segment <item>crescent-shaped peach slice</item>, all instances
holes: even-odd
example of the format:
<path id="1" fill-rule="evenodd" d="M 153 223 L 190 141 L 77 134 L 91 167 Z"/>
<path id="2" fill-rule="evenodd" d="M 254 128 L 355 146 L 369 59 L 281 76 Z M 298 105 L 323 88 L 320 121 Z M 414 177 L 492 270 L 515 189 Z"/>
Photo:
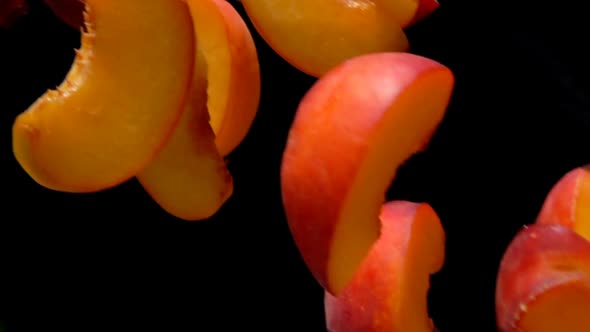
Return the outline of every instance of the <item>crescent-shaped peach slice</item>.
<path id="1" fill-rule="evenodd" d="M 16 118 L 13 127 L 13 149 L 16 159 L 29 175 L 41 185 L 56 190 L 70 192 L 89 192 L 101 190 L 114 186 L 133 177 L 154 158 L 164 145 L 178 122 L 186 100 L 192 76 L 194 57 L 194 36 L 190 13 L 185 2 L 166 0 L 87 0 L 86 29 L 82 36 L 82 46 L 68 75 L 58 89 L 47 91 L 27 110 Z"/>
<path id="2" fill-rule="evenodd" d="M 274 51 L 293 66 L 312 76 L 319 77 L 342 62 L 353 57 L 365 54 L 392 51 L 407 51 L 409 47 L 407 38 L 396 18 L 382 4 L 371 0 L 242 0 L 245 9 L 255 28 Z"/>
<path id="3" fill-rule="evenodd" d="M 337 295 L 344 289 L 378 237 L 380 228 L 379 215 L 386 191 L 395 176 L 397 168 L 415 153 L 422 150 L 443 119 L 454 85 L 454 76 L 449 68 L 433 60 L 407 53 L 376 53 L 352 58 L 321 77 L 305 96 L 299 106 L 292 125 L 283 157 L 281 173 L 282 196 L 290 229 L 304 260 L 317 281 L 332 295 Z"/>

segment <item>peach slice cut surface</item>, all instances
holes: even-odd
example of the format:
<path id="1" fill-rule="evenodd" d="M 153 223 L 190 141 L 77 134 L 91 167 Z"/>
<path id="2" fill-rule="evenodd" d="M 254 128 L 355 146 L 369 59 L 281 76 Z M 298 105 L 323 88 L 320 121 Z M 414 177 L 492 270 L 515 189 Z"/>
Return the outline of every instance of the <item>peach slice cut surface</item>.
<path id="1" fill-rule="evenodd" d="M 82 46 L 71 69 L 63 83 L 55 90 L 50 90 L 42 96 L 27 110 L 16 118 L 13 128 L 13 150 L 17 160 L 29 175 L 40 184 L 51 189 L 70 192 L 89 192 L 101 190 L 114 186 L 133 177 L 153 159 L 164 145 L 180 118 L 192 76 L 194 57 L 194 38 L 191 18 L 187 5 L 182 1 L 158 0 L 87 0 L 86 29 L 82 36 Z"/>
<path id="2" fill-rule="evenodd" d="M 288 222 L 295 241 L 303 258 L 318 282 L 333 295 L 337 295 L 348 283 L 378 237 L 380 227 L 379 216 L 385 193 L 395 175 L 397 168 L 408 158 L 423 147 L 442 120 L 453 89 L 454 77 L 448 68 L 432 60 L 407 53 L 376 53 L 357 57 L 345 62 L 320 79 L 305 96 L 298 108 L 283 157 L 281 173 L 282 195 Z"/>
<path id="3" fill-rule="evenodd" d="M 445 244 L 445 234 L 438 217 L 429 205 L 402 201 L 388 202 L 382 207 L 381 220 L 381 235 L 362 264 L 351 282 L 337 298 L 325 291 L 325 304 L 327 327 L 330 332 L 432 332 L 434 327 L 428 315 L 427 298 L 430 275 L 440 270 L 444 262 Z"/>
<path id="4" fill-rule="evenodd" d="M 359 55 L 389 51 L 408 51 L 409 44 L 405 34 L 393 15 L 370 0 L 241 0 L 255 28 L 274 51 L 293 66 L 310 75 L 319 77 L 343 61 Z"/>

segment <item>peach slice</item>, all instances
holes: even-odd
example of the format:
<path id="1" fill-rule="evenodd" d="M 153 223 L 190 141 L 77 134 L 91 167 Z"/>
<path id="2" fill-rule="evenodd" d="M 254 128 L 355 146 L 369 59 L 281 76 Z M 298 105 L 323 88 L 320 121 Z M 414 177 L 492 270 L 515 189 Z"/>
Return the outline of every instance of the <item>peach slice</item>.
<path id="1" fill-rule="evenodd" d="M 559 223 L 571 228 L 585 238 L 590 241 L 590 166 L 576 168 L 572 170 L 565 175 L 556 183 L 547 196 L 543 204 L 539 215 L 537 218 L 537 223 L 544 224 Z"/>
<path id="2" fill-rule="evenodd" d="M 450 69 L 435 61 L 408 53 L 375 53 L 359 56 L 344 62 L 318 80 L 301 101 L 288 137 L 281 168 L 282 197 L 289 226 L 300 253 L 317 281 L 333 295 L 338 295 L 348 283 L 378 237 L 380 226 L 378 219 L 386 191 L 399 165 L 424 146 L 443 118 L 454 86 L 454 77 Z"/>
<path id="3" fill-rule="evenodd" d="M 419 0 L 419 5 L 414 17 L 412 19 L 406 26 L 411 26 L 420 22 L 433 13 L 437 9 L 441 6 L 437 0 Z"/>
<path id="4" fill-rule="evenodd" d="M 351 282 L 337 298 L 325 291 L 325 301 L 326 321 L 329 332 L 432 332 L 434 327 L 427 310 L 427 297 L 430 275 L 439 271 L 443 267 L 445 248 L 445 234 L 437 214 L 428 204 L 421 204 L 403 201 L 395 201 L 384 204 L 380 215 L 381 225 L 381 235 L 360 267 Z"/>
<path id="5" fill-rule="evenodd" d="M 196 38 L 198 44 L 192 91 L 192 97 L 174 134 L 155 160 L 137 176 L 138 180 L 157 203 L 165 210 L 176 217 L 186 220 L 199 220 L 208 218 L 218 211 L 231 195 L 233 191 L 233 181 L 222 157 L 238 145 L 246 134 L 256 114 L 260 93 L 260 78 L 257 55 L 254 43 L 247 27 L 238 12 L 227 2 L 220 0 L 187 0 L 193 20 Z M 215 128 L 218 134 L 216 141 Z"/>
<path id="6" fill-rule="evenodd" d="M 59 18 L 64 22 L 74 28 L 79 29 L 83 27 L 84 21 L 83 13 L 84 9 L 84 4 L 82 0 L 43 0 L 46 4 L 55 14 Z"/>
<path id="7" fill-rule="evenodd" d="M 28 8 L 28 4 L 23 0 L 2 0 L 0 3 L 0 27 L 4 28 L 8 28 L 13 24 L 15 20 L 21 16 L 26 12 Z"/>
<path id="8" fill-rule="evenodd" d="M 70 71 L 64 81 L 57 89 L 46 92 L 29 109 L 18 116 L 13 126 L 13 151 L 18 162 L 35 181 L 50 189 L 69 192 L 89 192 L 102 190 L 116 185 L 131 178 L 151 162 L 164 145 L 178 122 L 187 97 L 193 70 L 194 54 L 194 38 L 192 21 L 187 5 L 182 1 L 158 0 L 87 0 L 86 29 L 82 36 L 82 46 Z"/>
<path id="9" fill-rule="evenodd" d="M 498 326 L 502 332 L 544 332 L 557 331 L 580 332 L 590 331 L 590 280 L 590 243 L 567 227 L 560 225 L 534 224 L 520 231 L 511 242 L 502 259 L 498 275 L 496 294 L 496 311 Z"/>
<path id="10" fill-rule="evenodd" d="M 296 68 L 312 76 L 319 77 L 343 61 L 359 55 L 389 51 L 408 51 L 409 44 L 405 34 L 394 16 L 372 0 L 356 0 L 352 1 L 334 0 L 242 0 L 245 9 L 255 28 L 274 51 Z"/>
<path id="11" fill-rule="evenodd" d="M 187 105 L 177 128 L 168 142 L 152 163 L 136 176 L 138 180 L 149 194 L 165 211 L 177 217 L 188 221 L 205 219 L 216 213 L 233 192 L 233 181 L 222 157 L 219 153 L 215 144 L 215 136 L 208 121 L 209 117 L 206 105 L 206 81 L 203 75 L 205 66 L 198 66 L 193 81 L 191 99 Z"/>
<path id="12" fill-rule="evenodd" d="M 205 57 L 208 85 L 208 108 L 210 116 L 210 123 L 216 135 L 216 143 L 221 155 L 226 156 L 244 139 L 252 124 L 258 109 L 261 88 L 259 62 L 255 45 L 251 33 L 240 15 L 233 6 L 224 0 L 188 0 L 194 22 L 199 56 Z"/>

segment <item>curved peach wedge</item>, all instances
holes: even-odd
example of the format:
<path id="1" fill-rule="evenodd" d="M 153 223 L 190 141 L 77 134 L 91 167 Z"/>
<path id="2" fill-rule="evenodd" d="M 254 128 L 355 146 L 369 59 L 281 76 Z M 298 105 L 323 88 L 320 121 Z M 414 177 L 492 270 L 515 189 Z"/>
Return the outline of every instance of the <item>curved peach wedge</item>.
<path id="1" fill-rule="evenodd" d="M 318 80 L 301 101 L 294 119 L 283 156 L 281 170 L 282 197 L 290 230 L 306 264 L 318 282 L 333 295 L 338 295 L 350 281 L 372 245 L 377 240 L 380 228 L 379 215 L 386 191 L 395 175 L 397 168 L 409 157 L 423 148 L 443 118 L 454 86 L 454 77 L 450 69 L 435 61 L 408 53 L 376 53 L 356 57 L 343 63 Z"/>
<path id="2" fill-rule="evenodd" d="M 144 169 L 137 177 L 145 189 L 160 206 L 169 213 L 184 220 L 198 220 L 205 219 L 216 213 L 233 193 L 233 181 L 222 157 L 239 144 L 246 134 L 256 114 L 260 93 L 260 77 L 257 56 L 254 43 L 247 27 L 238 12 L 226 1 L 218 0 L 188 0 L 195 31 L 197 50 L 191 96 L 178 126 L 167 144 L 153 162 Z"/>
<path id="3" fill-rule="evenodd" d="M 231 4 L 224 0 L 188 0 L 195 27 L 195 32 L 198 43 L 198 56 L 203 56 L 206 64 L 208 87 L 208 107 L 210 118 L 210 123 L 216 136 L 216 144 L 222 156 L 226 156 L 241 143 L 251 127 L 259 105 L 261 84 L 260 79 L 260 72 L 257 53 L 253 38 L 247 26 L 240 15 Z"/>
<path id="4" fill-rule="evenodd" d="M 359 55 L 390 51 L 407 51 L 409 47 L 408 39 L 394 16 L 372 0 L 356 0 L 352 1 L 332 0 L 242 0 L 245 9 L 255 28 L 274 51 L 296 68 L 312 76 L 319 77 L 343 61 Z"/>
<path id="5" fill-rule="evenodd" d="M 443 267 L 445 248 L 445 234 L 437 214 L 428 204 L 421 204 L 403 201 L 394 201 L 383 205 L 380 217 L 381 223 L 381 235 L 360 267 L 351 282 L 337 298 L 325 291 L 325 308 L 327 328 L 329 332 L 433 332 L 434 325 L 428 315 L 427 300 L 430 275 L 439 271 Z"/>
<path id="6" fill-rule="evenodd" d="M 204 77 L 204 66 L 196 66 L 191 89 L 191 97 L 176 129 L 162 150 L 150 164 L 141 172 L 137 175 L 137 179 L 148 193 L 165 211 L 178 218 L 190 221 L 205 219 L 215 214 L 233 192 L 233 181 L 222 157 L 219 153 L 215 144 L 215 136 L 209 124 L 209 116 L 207 110 L 206 81 Z"/>
<path id="7" fill-rule="evenodd" d="M 557 331 L 580 332 L 590 331 L 590 316 L 587 312 L 590 308 L 590 243 L 567 227 L 559 225 L 534 224 L 520 231 L 511 242 L 502 259 L 498 275 L 496 294 L 496 311 L 498 327 L 503 332 L 544 332 Z"/>
<path id="8" fill-rule="evenodd" d="M 553 187 L 548 194 L 543 204 L 539 215 L 536 222 L 542 224 L 552 224 L 557 223 L 571 228 L 576 232 L 585 238 L 590 241 L 590 166 L 574 168 L 562 177 Z"/>
<path id="9" fill-rule="evenodd" d="M 54 12 L 57 17 L 67 24 L 74 28 L 78 29 L 83 27 L 84 21 L 83 11 L 85 6 L 83 0 L 44 0 L 45 4 Z"/>
<path id="10" fill-rule="evenodd" d="M 87 0 L 86 29 L 82 36 L 82 46 L 70 71 L 62 84 L 55 90 L 48 91 L 16 119 L 13 126 L 13 149 L 16 159 L 29 175 L 40 184 L 51 189 L 69 192 L 92 192 L 112 187 L 134 176 L 153 160 L 172 132 L 181 115 L 192 76 L 194 56 L 194 37 L 191 18 L 186 4 L 182 1 L 158 0 Z"/>

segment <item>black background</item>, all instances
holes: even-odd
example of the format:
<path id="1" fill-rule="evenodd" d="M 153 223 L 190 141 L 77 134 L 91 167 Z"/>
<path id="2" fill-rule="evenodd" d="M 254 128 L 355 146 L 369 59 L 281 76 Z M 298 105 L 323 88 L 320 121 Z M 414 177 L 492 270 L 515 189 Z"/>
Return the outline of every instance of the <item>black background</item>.
<path id="1" fill-rule="evenodd" d="M 235 182 L 234 195 L 212 219 L 199 222 L 183 222 L 165 214 L 134 180 L 101 193 L 77 195 L 48 191 L 32 181 L 15 161 L 11 149 L 12 120 L 47 89 L 58 85 L 69 69 L 80 34 L 57 19 L 40 1 L 31 1 L 31 11 L 9 30 L 0 30 L 0 182 L 2 187 L 0 226 L 0 316 L 7 331 L 68 330 L 86 331 L 93 328 L 138 330 L 154 326 L 163 331 L 227 331 L 249 329 L 264 331 L 324 331 L 323 292 L 304 265 L 290 235 L 282 208 L 279 178 L 280 161 L 289 128 L 299 100 L 315 80 L 289 66 L 268 47 L 248 22 L 257 44 L 262 74 L 262 95 L 259 113 L 248 136 L 229 158 L 229 167 Z M 587 35 L 587 26 L 582 26 L 582 6 L 573 2 L 529 3 L 441 0 L 441 9 L 408 31 L 413 53 L 427 56 L 450 67 L 456 75 L 456 88 L 445 119 L 427 151 L 410 159 L 400 170 L 387 198 L 429 202 L 439 214 L 447 234 L 446 262 L 442 271 L 433 277 L 428 306 L 440 331 L 495 331 L 494 293 L 497 268 L 504 249 L 522 225 L 533 221 L 549 189 L 567 171 L 590 162 L 590 124 Z M 232 2 L 243 16 L 247 18 L 239 2 Z"/>

